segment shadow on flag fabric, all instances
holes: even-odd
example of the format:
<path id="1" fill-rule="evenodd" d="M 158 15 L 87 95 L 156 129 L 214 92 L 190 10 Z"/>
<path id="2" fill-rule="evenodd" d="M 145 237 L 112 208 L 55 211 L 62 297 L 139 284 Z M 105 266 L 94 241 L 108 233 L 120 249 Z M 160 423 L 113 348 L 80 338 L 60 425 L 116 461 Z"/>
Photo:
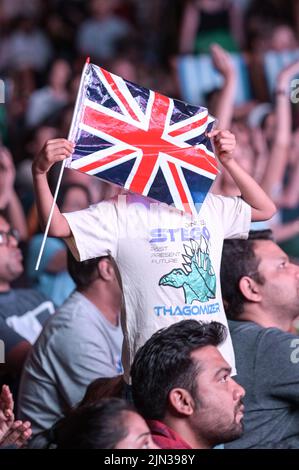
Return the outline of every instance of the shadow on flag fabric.
<path id="1" fill-rule="evenodd" d="M 206 108 L 191 105 L 168 97 L 125 80 L 93 64 L 88 63 L 84 70 L 84 74 L 73 118 L 73 136 L 75 144 L 75 150 L 67 166 L 121 186 L 128 190 L 168 204 L 186 212 L 197 214 L 218 172 L 217 165 L 210 139 L 206 136 L 206 132 L 212 130 L 215 121 Z"/>

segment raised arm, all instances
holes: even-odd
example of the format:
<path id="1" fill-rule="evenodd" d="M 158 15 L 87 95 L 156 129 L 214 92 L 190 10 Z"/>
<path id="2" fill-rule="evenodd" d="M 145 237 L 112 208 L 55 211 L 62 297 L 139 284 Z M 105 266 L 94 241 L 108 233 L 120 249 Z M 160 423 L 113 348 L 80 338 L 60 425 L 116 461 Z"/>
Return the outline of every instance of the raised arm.
<path id="1" fill-rule="evenodd" d="M 215 116 L 218 120 L 218 129 L 227 129 L 231 127 L 232 116 L 233 114 L 236 85 L 236 73 L 233 64 L 229 55 L 222 47 L 217 44 L 213 44 L 211 47 L 211 56 L 214 66 L 222 76 L 224 80 L 224 82 L 219 94 L 214 112 Z"/>
<path id="2" fill-rule="evenodd" d="M 277 191 L 282 184 L 283 179 L 290 149 L 291 140 L 292 122 L 290 96 L 290 81 L 295 75 L 299 73 L 299 61 L 296 61 L 282 70 L 277 79 L 275 92 L 276 96 L 275 114 L 276 120 L 276 131 L 270 154 L 270 156 L 261 185 L 266 192 L 272 197 L 277 196 Z"/>
<path id="3" fill-rule="evenodd" d="M 47 141 L 47 142 L 41 151 L 35 158 L 33 162 L 32 169 L 34 188 L 39 219 L 40 224 L 42 228 L 45 228 L 50 212 L 53 201 L 53 196 L 50 190 L 48 182 L 47 175 L 50 169 L 55 163 L 63 160 L 71 156 L 75 145 L 66 139 L 55 139 Z M 71 231 L 66 219 L 61 213 L 57 205 L 56 204 L 54 211 L 50 227 L 49 234 L 56 237 L 65 238 L 69 238 L 71 235 Z"/>
<path id="4" fill-rule="evenodd" d="M 185 10 L 184 9 L 182 22 L 179 41 L 179 54 L 193 54 L 194 49 L 196 34 L 199 24 L 199 19 L 200 13 L 191 0 L 186 2 Z"/>
<path id="5" fill-rule="evenodd" d="M 236 143 L 234 135 L 230 131 L 214 130 L 208 134 L 208 137 L 213 138 L 216 153 L 221 163 L 225 169 L 231 176 L 240 190 L 242 198 L 252 207 L 252 220 L 254 221 L 270 219 L 276 211 L 276 206 L 269 197 L 247 172 L 241 168 L 234 158 L 234 151 Z"/>
<path id="6" fill-rule="evenodd" d="M 220 129 L 226 129 L 230 128 L 234 109 L 235 90 L 236 82 L 236 75 L 234 67 L 229 54 L 222 47 L 217 44 L 213 44 L 210 49 L 214 66 L 222 76 L 224 80 L 223 86 L 220 90 L 215 107 L 212 111 L 218 121 L 217 126 Z M 212 192 L 215 194 L 222 194 L 224 181 L 223 178 L 223 173 L 221 170 L 213 185 Z"/>
<path id="7" fill-rule="evenodd" d="M 230 9 L 229 8 L 230 22 L 230 26 L 231 32 L 235 40 L 240 47 L 243 48 L 244 44 L 244 36 L 245 30 L 244 19 L 244 15 L 242 9 L 239 7 L 238 2 L 231 2 Z"/>

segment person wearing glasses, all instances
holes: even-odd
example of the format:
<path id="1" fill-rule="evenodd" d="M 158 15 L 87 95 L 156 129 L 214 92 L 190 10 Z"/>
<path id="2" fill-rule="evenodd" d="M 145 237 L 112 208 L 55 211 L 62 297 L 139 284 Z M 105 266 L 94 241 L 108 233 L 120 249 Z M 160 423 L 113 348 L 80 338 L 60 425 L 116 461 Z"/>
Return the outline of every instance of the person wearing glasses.
<path id="1" fill-rule="evenodd" d="M 21 289 L 12 288 L 11 283 L 17 279 L 23 272 L 23 260 L 21 251 L 18 246 L 19 239 L 18 232 L 12 228 L 4 217 L 0 214 L 0 339 L 3 346 L 4 356 L 0 358 L 0 385 L 5 384 L 9 385 L 14 394 L 16 394 L 19 376 L 28 353 L 50 315 L 54 313 L 54 304 L 43 295 L 32 289 L 25 288 Z"/>

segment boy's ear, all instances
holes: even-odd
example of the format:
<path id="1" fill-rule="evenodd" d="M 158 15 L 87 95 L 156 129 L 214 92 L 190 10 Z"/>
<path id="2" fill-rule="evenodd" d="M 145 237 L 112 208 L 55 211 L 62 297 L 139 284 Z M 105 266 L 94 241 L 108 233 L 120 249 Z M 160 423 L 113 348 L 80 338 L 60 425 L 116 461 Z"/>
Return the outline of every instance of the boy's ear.
<path id="1" fill-rule="evenodd" d="M 262 297 L 260 290 L 260 286 L 250 277 L 248 276 L 244 276 L 240 279 L 239 284 L 239 288 L 244 297 L 249 301 L 254 302 L 260 302 L 260 301 Z"/>
<path id="2" fill-rule="evenodd" d="M 103 280 L 109 281 L 114 279 L 115 277 L 115 271 L 113 266 L 109 258 L 103 258 L 99 261 L 98 266 L 98 268 L 100 276 Z"/>
<path id="3" fill-rule="evenodd" d="M 194 405 L 194 401 L 190 394 L 186 389 L 182 388 L 174 388 L 169 392 L 168 399 L 170 406 L 178 413 L 187 416 L 189 416 L 193 414 L 195 406 Z"/>

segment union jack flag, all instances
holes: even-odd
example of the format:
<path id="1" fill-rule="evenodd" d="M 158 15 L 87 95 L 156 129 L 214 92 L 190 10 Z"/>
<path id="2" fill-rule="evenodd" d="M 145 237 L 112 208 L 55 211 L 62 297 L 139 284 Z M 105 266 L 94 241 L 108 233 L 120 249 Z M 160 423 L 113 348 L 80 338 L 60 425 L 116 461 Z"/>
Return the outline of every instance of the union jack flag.
<path id="1" fill-rule="evenodd" d="M 214 120 L 203 107 L 193 106 L 142 87 L 121 78 L 97 66 L 87 63 L 84 70 L 72 124 L 75 149 L 69 167 L 119 185 L 129 190 L 168 204 L 174 204 L 177 209 L 192 213 L 197 213 L 217 173 L 217 162 L 209 139 L 205 133 L 212 129 Z"/>

